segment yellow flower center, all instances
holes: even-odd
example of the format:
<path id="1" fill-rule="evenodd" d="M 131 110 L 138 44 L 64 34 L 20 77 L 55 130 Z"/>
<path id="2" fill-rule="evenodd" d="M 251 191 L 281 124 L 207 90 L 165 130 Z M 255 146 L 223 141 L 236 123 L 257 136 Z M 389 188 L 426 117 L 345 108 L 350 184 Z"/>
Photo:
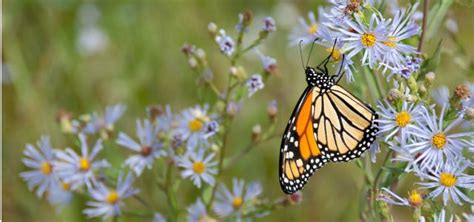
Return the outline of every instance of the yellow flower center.
<path id="1" fill-rule="evenodd" d="M 52 165 L 48 162 L 43 162 L 41 165 L 40 169 L 42 173 L 48 175 L 52 173 Z"/>
<path id="2" fill-rule="evenodd" d="M 414 191 L 407 193 L 409 194 L 408 199 L 409 204 L 413 207 L 418 207 L 422 205 L 423 199 L 422 195 L 415 190 L 412 190 Z"/>
<path id="3" fill-rule="evenodd" d="M 376 36 L 372 33 L 364 33 L 361 38 L 361 42 L 364 46 L 368 47 L 372 47 L 376 42 Z"/>
<path id="4" fill-rule="evenodd" d="M 88 171 L 90 167 L 90 161 L 86 158 L 81 158 L 79 161 L 79 169 L 82 171 Z"/>
<path id="5" fill-rule="evenodd" d="M 192 132 L 196 132 L 200 130 L 201 130 L 204 124 L 203 123 L 200 119 L 196 118 L 188 122 L 188 127 Z"/>
<path id="6" fill-rule="evenodd" d="M 63 190 L 67 191 L 70 190 L 70 185 L 71 187 L 70 183 L 62 182 L 62 186 Z"/>
<path id="7" fill-rule="evenodd" d="M 109 192 L 109 193 L 106 198 L 106 202 L 110 204 L 114 204 L 117 203 L 118 199 L 119 201 L 119 196 L 117 192 L 116 191 L 113 191 Z"/>
<path id="8" fill-rule="evenodd" d="M 396 38 L 394 37 L 389 37 L 388 36 L 387 41 L 384 42 L 385 45 L 391 48 L 397 47 L 395 46 L 397 45 Z"/>
<path id="9" fill-rule="evenodd" d="M 242 198 L 240 197 L 234 197 L 232 201 L 232 204 L 234 208 L 238 208 L 241 207 L 241 206 L 243 202 Z"/>
<path id="10" fill-rule="evenodd" d="M 308 29 L 309 30 L 307 30 L 309 34 L 315 34 L 317 32 L 318 28 L 317 24 L 311 24 Z"/>
<path id="11" fill-rule="evenodd" d="M 403 112 L 398 113 L 395 118 L 396 125 L 400 127 L 404 127 L 408 125 L 410 123 L 411 119 L 411 117 L 409 113 L 405 111 L 401 111 Z"/>
<path id="12" fill-rule="evenodd" d="M 202 174 L 205 170 L 206 167 L 204 163 L 200 161 L 197 161 L 193 163 L 193 171 L 198 174 Z"/>
<path id="13" fill-rule="evenodd" d="M 334 61 L 339 61 L 341 58 L 341 53 L 340 49 L 336 48 L 335 47 L 333 51 L 333 49 L 332 46 L 331 48 L 327 48 L 326 50 L 329 54 L 330 53 L 332 52 L 331 57 Z"/>
<path id="14" fill-rule="evenodd" d="M 440 176 L 439 180 L 440 184 L 446 187 L 451 187 L 455 185 L 457 181 L 457 178 L 452 174 L 445 172 L 444 172 L 440 174 Z"/>
<path id="15" fill-rule="evenodd" d="M 441 150 L 445 148 L 444 147 L 447 141 L 445 134 L 440 132 L 440 133 L 435 134 L 432 138 L 432 144 L 437 148 Z"/>

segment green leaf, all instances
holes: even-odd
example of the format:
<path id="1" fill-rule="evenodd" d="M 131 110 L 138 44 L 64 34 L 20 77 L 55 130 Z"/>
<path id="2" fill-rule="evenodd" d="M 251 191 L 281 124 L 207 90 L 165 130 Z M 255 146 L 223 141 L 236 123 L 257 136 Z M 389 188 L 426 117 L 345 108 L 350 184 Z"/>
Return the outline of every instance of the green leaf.
<path id="1" fill-rule="evenodd" d="M 439 31 L 441 25 L 444 20 L 449 8 L 452 4 L 454 0 L 439 0 L 431 9 L 428 16 L 426 38 L 428 40 L 435 36 Z"/>

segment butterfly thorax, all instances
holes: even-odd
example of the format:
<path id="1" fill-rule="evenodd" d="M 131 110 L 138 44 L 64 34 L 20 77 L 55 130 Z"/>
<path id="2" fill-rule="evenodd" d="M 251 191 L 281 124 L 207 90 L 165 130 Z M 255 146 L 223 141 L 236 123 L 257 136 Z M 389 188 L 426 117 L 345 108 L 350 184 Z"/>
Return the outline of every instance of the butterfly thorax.
<path id="1" fill-rule="evenodd" d="M 320 88 L 324 91 L 330 89 L 335 83 L 334 84 L 334 79 L 328 75 L 328 74 L 317 70 L 311 67 L 307 67 L 305 71 L 306 74 L 306 78 L 308 85 L 312 86 L 316 86 Z"/>

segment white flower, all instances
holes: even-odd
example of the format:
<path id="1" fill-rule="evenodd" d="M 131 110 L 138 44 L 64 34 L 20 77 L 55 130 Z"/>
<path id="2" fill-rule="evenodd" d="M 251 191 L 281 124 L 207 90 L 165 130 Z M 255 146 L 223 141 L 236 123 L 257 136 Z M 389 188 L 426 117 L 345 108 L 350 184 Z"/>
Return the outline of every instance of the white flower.
<path id="1" fill-rule="evenodd" d="M 45 191 L 49 190 L 57 181 L 57 177 L 53 171 L 55 170 L 55 152 L 51 146 L 49 136 L 42 136 L 37 145 L 39 148 L 39 150 L 32 145 L 28 143 L 24 152 L 25 158 L 21 161 L 28 167 L 33 169 L 30 171 L 20 173 L 20 175 L 27 183 L 28 187 L 30 191 L 35 187 L 39 187 L 36 191 L 36 196 L 41 197 Z"/>
<path id="2" fill-rule="evenodd" d="M 215 40 L 219 46 L 222 53 L 228 56 L 231 56 L 235 50 L 235 44 L 232 38 L 231 37 L 226 35 L 225 31 L 221 29 L 219 32 L 219 33 L 215 38 Z"/>
<path id="3" fill-rule="evenodd" d="M 57 180 L 54 184 L 50 189 L 48 193 L 48 201 L 52 204 L 57 206 L 59 211 L 60 210 L 65 206 L 70 203 L 73 197 L 73 192 L 72 192 L 70 184 Z"/>
<path id="4" fill-rule="evenodd" d="M 133 180 L 134 180 L 133 176 L 129 174 L 124 181 L 122 177 L 124 175 L 119 175 L 117 185 L 115 189 L 109 189 L 105 184 L 101 183 L 97 183 L 93 188 L 89 189 L 89 192 L 94 201 L 88 201 L 87 204 L 88 208 L 82 211 L 89 218 L 102 216 L 104 220 L 105 219 L 121 214 L 120 208 L 124 206 L 123 200 L 133 195 L 137 194 L 139 190 L 132 187 Z"/>
<path id="5" fill-rule="evenodd" d="M 108 138 L 107 132 L 113 130 L 115 122 L 122 116 L 126 109 L 126 106 L 121 104 L 116 104 L 118 105 L 110 106 L 106 107 L 105 111 L 103 115 L 99 115 L 98 113 L 93 113 L 91 117 L 91 119 L 87 124 L 84 129 L 83 132 L 87 134 L 94 134 L 99 132 L 105 139 Z"/>
<path id="6" fill-rule="evenodd" d="M 298 45 L 302 40 L 302 44 L 308 44 L 313 42 L 315 38 L 319 36 L 319 30 L 322 24 L 318 22 L 315 17 L 314 12 L 310 11 L 308 14 L 309 22 L 308 22 L 303 18 L 301 17 L 297 20 L 299 21 L 299 25 L 295 27 L 290 35 L 290 45 Z M 321 13 L 319 13 L 320 15 L 320 20 L 322 20 Z"/>
<path id="7" fill-rule="evenodd" d="M 424 198 L 417 190 L 412 190 L 412 191 L 408 193 L 408 197 L 407 198 L 403 198 L 399 196 L 390 190 L 390 189 L 383 187 L 382 190 L 386 193 L 381 193 L 377 198 L 377 200 L 383 201 L 389 204 L 407 206 L 417 208 L 421 206 Z"/>
<path id="8" fill-rule="evenodd" d="M 264 88 L 264 84 L 261 75 L 257 74 L 254 74 L 248 79 L 247 80 L 248 96 L 249 97 L 250 97 L 258 91 Z"/>
<path id="9" fill-rule="evenodd" d="M 89 152 L 85 134 L 79 134 L 79 136 L 81 147 L 81 155 L 79 156 L 76 152 L 69 148 L 63 151 L 59 151 L 57 154 L 58 159 L 55 163 L 56 171 L 58 176 L 65 182 L 71 184 L 71 188 L 73 191 L 84 184 L 89 188 L 91 188 L 93 183 L 97 180 L 95 180 L 94 170 L 109 167 L 109 163 L 105 160 L 94 160 L 99 152 L 103 148 L 101 139 L 97 140 L 90 154 Z"/>
<path id="10" fill-rule="evenodd" d="M 345 54 L 344 43 L 340 37 L 340 33 L 334 32 L 323 26 L 319 32 L 319 36 L 320 40 L 315 42 L 325 47 L 325 51 L 329 54 L 331 54 L 331 60 L 335 62 L 342 62 L 343 54 Z M 346 77 L 346 82 L 351 82 L 354 80 L 353 73 L 354 68 L 352 58 L 345 56 L 342 64 L 335 63 L 337 66 L 335 73 L 339 73 L 341 68 L 342 68 Z"/>
<path id="11" fill-rule="evenodd" d="M 212 153 L 205 157 L 204 154 L 204 149 L 198 149 L 197 153 L 191 152 L 180 157 L 177 157 L 177 163 L 180 167 L 184 168 L 180 175 L 184 178 L 191 178 L 194 184 L 199 188 L 201 187 L 201 180 L 210 185 L 214 185 L 215 181 L 214 177 L 217 172 L 216 166 L 218 162 L 212 161 L 212 160 L 215 155 Z"/>
<path id="12" fill-rule="evenodd" d="M 382 20 L 383 18 L 378 17 L 376 14 L 373 14 L 371 18 L 368 26 L 365 25 L 359 16 L 355 15 L 356 23 L 352 21 L 347 20 L 346 23 L 351 29 L 352 31 L 340 28 L 339 31 L 343 33 L 342 39 L 345 43 L 345 47 L 344 50 L 348 52 L 348 57 L 351 58 L 363 50 L 363 56 L 361 61 L 364 65 L 367 64 L 371 69 L 375 64 L 375 63 L 381 60 L 386 50 L 384 43 L 386 41 L 388 32 L 387 28 Z"/>
<path id="13" fill-rule="evenodd" d="M 444 156 L 448 159 L 454 159 L 457 157 L 462 156 L 461 152 L 466 147 L 474 146 L 469 140 L 463 138 L 468 137 L 472 138 L 474 136 L 474 132 L 449 133 L 451 130 L 457 126 L 463 121 L 463 117 L 461 116 L 451 122 L 449 125 L 445 126 L 444 122 L 447 105 L 444 105 L 438 118 L 434 109 L 422 106 L 421 117 L 417 119 L 416 118 L 417 124 L 410 132 L 415 136 L 411 139 L 411 143 L 406 146 L 410 153 L 417 155 L 415 162 L 419 164 L 422 169 L 431 168 L 438 166 L 444 162 Z"/>
<path id="14" fill-rule="evenodd" d="M 247 212 L 254 208 L 252 201 L 258 197 L 262 193 L 262 188 L 260 184 L 256 182 L 251 183 L 247 185 L 246 189 L 244 191 L 244 181 L 233 178 L 233 188 L 231 193 L 224 185 L 220 186 L 217 193 L 215 202 L 213 206 L 214 212 L 220 216 L 225 217 L 229 215 L 234 212 L 237 212 L 237 221 L 241 216 L 242 212 L 246 211 Z"/>
<path id="15" fill-rule="evenodd" d="M 187 141 L 187 149 L 192 150 L 199 146 L 206 146 L 208 143 L 208 139 L 210 135 L 208 129 L 208 124 L 212 121 L 211 116 L 207 115 L 208 105 L 201 106 L 198 105 L 193 108 L 189 108 L 183 111 L 179 116 L 179 125 L 173 135 L 179 135 L 183 139 Z"/>
<path id="16" fill-rule="evenodd" d="M 406 44 L 401 41 L 408 39 L 416 35 L 420 32 L 420 28 L 415 22 L 413 18 L 414 9 L 418 6 L 416 5 L 407 10 L 399 10 L 396 14 L 394 18 L 386 21 L 386 26 L 388 31 L 386 40 L 382 42 L 386 46 L 383 54 L 382 63 L 386 68 L 399 69 L 403 68 L 407 65 L 406 62 L 405 55 L 417 53 L 416 47 Z"/>
<path id="17" fill-rule="evenodd" d="M 188 220 L 189 222 L 193 222 L 210 221 L 211 218 L 210 217 L 208 214 L 205 206 L 201 199 L 198 199 L 196 202 L 187 209 L 188 213 Z"/>
<path id="18" fill-rule="evenodd" d="M 143 121 L 143 125 L 138 119 L 136 125 L 137 136 L 139 140 L 138 143 L 125 134 L 121 132 L 116 143 L 130 150 L 134 151 L 135 155 L 130 156 L 125 162 L 135 173 L 138 176 L 140 176 L 146 166 L 150 170 L 152 166 L 155 159 L 165 154 L 161 146 L 158 142 L 156 137 L 157 129 L 150 121 L 146 120 Z"/>
<path id="19" fill-rule="evenodd" d="M 431 193 L 427 196 L 430 198 L 434 198 L 441 195 L 443 200 L 444 205 L 446 206 L 450 197 L 457 204 L 462 205 L 461 199 L 462 200 L 470 203 L 474 203 L 474 201 L 462 192 L 459 188 L 463 188 L 472 191 L 474 188 L 474 176 L 468 175 L 462 172 L 471 164 L 467 160 L 461 159 L 455 159 L 448 161 L 441 166 L 440 167 L 428 169 L 428 172 L 418 172 L 418 175 L 423 179 L 429 180 L 426 182 L 419 182 L 420 186 L 427 189 L 433 189 Z"/>
<path id="20" fill-rule="evenodd" d="M 409 104 L 406 100 L 403 100 L 400 110 L 398 112 L 396 107 L 385 100 L 386 101 L 379 101 L 377 106 L 379 110 L 380 119 L 376 120 L 379 124 L 380 129 L 379 134 L 385 134 L 385 142 L 389 141 L 392 137 L 396 135 L 400 137 L 400 141 L 404 146 L 409 136 L 411 131 L 415 125 L 416 121 L 415 120 L 421 117 L 420 110 L 421 106 L 413 103 Z M 409 90 L 406 90 L 406 96 Z"/>

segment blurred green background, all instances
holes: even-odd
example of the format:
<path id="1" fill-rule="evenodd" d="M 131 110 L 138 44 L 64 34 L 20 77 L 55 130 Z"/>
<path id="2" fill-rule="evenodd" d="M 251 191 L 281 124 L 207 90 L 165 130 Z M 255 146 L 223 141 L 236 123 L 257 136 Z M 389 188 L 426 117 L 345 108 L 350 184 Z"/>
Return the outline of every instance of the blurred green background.
<path id="1" fill-rule="evenodd" d="M 44 200 L 38 199 L 27 187 L 18 174 L 26 169 L 21 162 L 22 152 L 26 143 L 34 143 L 43 134 L 51 135 L 54 147 L 63 148 L 72 144 L 55 123 L 55 114 L 62 109 L 78 114 L 94 111 L 102 111 L 105 106 L 121 102 L 128 106 L 127 112 L 115 127 L 133 135 L 135 118 L 145 116 L 145 106 L 153 104 L 169 104 L 177 111 L 196 104 L 196 76 L 189 67 L 180 49 L 184 43 L 194 44 L 206 50 L 218 88 L 223 89 L 229 62 L 222 56 L 207 32 L 207 24 L 212 21 L 234 36 L 239 13 L 250 8 L 254 13 L 255 19 L 249 35 L 256 35 L 264 16 L 273 16 L 277 23 L 277 30 L 259 49 L 264 53 L 277 59 L 279 68 L 278 75 L 270 79 L 264 90 L 258 93 L 245 103 L 235 122 L 230 141 L 230 153 L 236 153 L 248 143 L 252 126 L 257 123 L 266 124 L 266 102 L 276 98 L 279 104 L 277 130 L 283 132 L 288 116 L 305 85 L 297 47 L 289 47 L 288 34 L 297 23 L 297 17 L 306 15 L 309 10 L 316 10 L 322 1 L 278 1 L 274 0 L 254 1 L 210 1 L 128 1 L 122 0 L 104 1 L 54 0 L 17 0 L 3 2 L 3 32 L 4 46 L 2 50 L 3 136 L 3 220 L 8 221 L 82 221 L 83 199 L 77 198 L 74 203 L 58 213 Z M 263 219 L 285 221 L 297 219 L 308 221 L 358 221 L 358 205 L 365 198 L 360 192 L 363 176 L 354 163 L 343 164 L 330 164 L 316 174 L 303 191 L 304 197 L 302 204 L 279 210 Z M 427 43 L 426 48 L 428 52 L 432 51 L 438 39 L 444 39 L 441 67 L 437 71 L 436 85 L 444 84 L 452 87 L 467 80 L 467 75 L 473 81 L 473 71 L 465 65 L 474 58 L 474 12 L 470 1 L 460 1 L 453 6 L 450 16 L 458 20 L 459 31 L 458 40 L 465 48 L 467 56 L 460 55 L 444 27 L 440 28 L 438 38 Z M 226 173 L 227 185 L 233 176 L 249 180 L 260 180 L 263 184 L 265 198 L 274 199 L 282 196 L 277 178 L 278 169 L 279 139 L 275 139 L 256 148 L 231 170 Z M 136 185 L 143 186 L 142 193 L 160 212 L 165 212 L 166 204 L 163 196 L 145 177 L 138 180 Z M 259 71 L 260 61 L 254 53 L 250 53 L 240 62 L 248 67 L 248 72 Z M 408 209 L 394 207 L 397 219 L 407 219 L 412 215 Z M 96 5 L 98 11 L 83 11 L 85 3 Z M 326 53 L 315 52 L 312 61 L 319 61 Z M 412 188 L 412 184 L 402 184 L 400 190 Z M 112 142 L 107 142 L 106 149 L 116 149 Z M 132 200 L 128 208 L 141 207 Z M 363 98 L 373 103 L 365 91 Z M 82 44 L 90 45 L 90 50 L 85 50 Z M 87 32 L 92 27 L 96 31 Z M 128 221 L 137 218 L 124 218 Z M 85 43 L 78 43 L 84 38 Z"/>

